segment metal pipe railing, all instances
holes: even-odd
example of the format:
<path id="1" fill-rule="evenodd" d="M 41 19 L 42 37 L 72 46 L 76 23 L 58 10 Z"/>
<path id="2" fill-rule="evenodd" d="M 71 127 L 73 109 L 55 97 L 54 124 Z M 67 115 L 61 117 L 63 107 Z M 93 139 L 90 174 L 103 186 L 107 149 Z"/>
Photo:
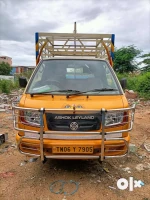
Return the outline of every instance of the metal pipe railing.
<path id="1" fill-rule="evenodd" d="M 44 108 L 41 108 L 40 111 L 40 151 L 41 161 L 44 161 L 44 157 L 43 146 L 43 138 L 44 126 L 44 122 L 43 118 L 44 114 Z"/>
<path id="2" fill-rule="evenodd" d="M 122 137 L 122 133 L 127 132 L 132 130 L 133 126 L 134 119 L 135 105 L 134 105 L 130 108 L 113 109 L 107 110 L 103 108 L 102 110 L 82 109 L 76 110 L 76 113 L 80 113 L 84 114 L 86 113 L 93 112 L 100 113 L 102 121 L 101 125 L 101 129 L 97 131 L 45 131 L 44 121 L 45 113 L 54 112 L 60 112 L 65 111 L 65 113 L 67 112 L 71 113 L 74 111 L 71 109 L 46 109 L 42 108 L 40 109 L 30 108 L 26 108 L 13 105 L 13 117 L 14 123 L 13 121 L 14 127 L 15 129 L 24 133 L 24 135 L 21 139 L 18 145 L 19 147 L 23 138 L 32 139 L 39 139 L 40 141 L 40 156 L 42 161 L 44 161 L 44 139 L 50 139 L 67 140 L 71 139 L 80 140 L 101 140 L 101 153 L 100 160 L 103 161 L 105 157 L 104 155 L 105 153 L 105 141 L 111 141 L 118 140 L 123 141 L 128 150 L 128 144 L 126 140 Z M 105 125 L 106 119 L 106 113 L 117 112 L 119 111 L 121 112 L 124 111 L 128 111 L 125 117 L 127 117 L 129 121 L 119 124 L 121 128 L 119 129 L 121 130 L 111 131 L 107 131 L 108 127 Z M 28 111 L 39 112 L 39 116 L 40 122 L 39 127 L 36 127 L 37 130 L 30 130 L 22 128 L 22 127 L 26 125 L 21 122 L 20 118 L 24 116 L 19 116 L 20 112 L 21 111 Z M 116 137 L 118 138 L 111 136 L 114 134 L 120 134 Z M 128 125 L 128 128 L 124 128 L 124 125 Z M 30 124 L 27 126 L 30 127 Z M 110 156 L 106 156 L 107 158 Z M 30 118 L 29 115 L 28 118 Z M 20 126 L 21 123 L 21 127 Z"/>
<path id="3" fill-rule="evenodd" d="M 102 135 L 101 148 L 101 161 L 103 161 L 104 157 L 104 147 L 105 133 L 105 114 L 106 110 L 104 109 L 101 110 L 102 116 Z"/>

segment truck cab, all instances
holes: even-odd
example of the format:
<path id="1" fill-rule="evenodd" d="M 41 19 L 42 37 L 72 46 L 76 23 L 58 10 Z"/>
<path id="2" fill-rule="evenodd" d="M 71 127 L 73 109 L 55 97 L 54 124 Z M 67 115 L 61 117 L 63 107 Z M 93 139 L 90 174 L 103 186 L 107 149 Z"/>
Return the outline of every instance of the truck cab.
<path id="1" fill-rule="evenodd" d="M 111 64 L 112 58 L 105 59 L 101 57 L 93 56 L 93 48 L 87 56 L 88 48 L 84 47 L 84 52 L 78 51 L 77 44 L 74 47 L 73 51 L 67 51 L 64 49 L 60 51 L 56 48 L 49 35 L 46 39 L 52 44 L 51 53 L 54 56 L 44 57 L 44 48 L 48 48 L 48 45 L 44 42 L 39 45 L 41 49 L 38 54 L 37 59 L 37 65 L 27 85 L 22 78 L 22 85 L 25 89 L 18 105 L 13 105 L 14 122 L 14 126 L 17 131 L 16 138 L 19 151 L 26 155 L 40 157 L 43 162 L 46 158 L 61 159 L 97 159 L 101 161 L 108 158 L 117 157 L 122 157 L 129 154 L 129 144 L 130 138 L 129 131 L 132 130 L 134 117 L 135 105 L 130 108 L 123 90 Z M 87 39 L 86 35 L 78 34 L 64 37 L 72 37 L 79 40 L 83 44 L 80 39 Z M 105 51 L 105 57 L 108 53 L 109 49 L 105 49 L 106 45 L 104 45 L 103 51 Z M 96 46 L 95 55 L 98 55 L 98 46 Z M 58 39 L 58 35 L 52 35 L 54 39 L 54 36 Z M 100 42 L 102 36 L 98 35 Z M 92 39 L 96 36 L 91 34 Z"/>

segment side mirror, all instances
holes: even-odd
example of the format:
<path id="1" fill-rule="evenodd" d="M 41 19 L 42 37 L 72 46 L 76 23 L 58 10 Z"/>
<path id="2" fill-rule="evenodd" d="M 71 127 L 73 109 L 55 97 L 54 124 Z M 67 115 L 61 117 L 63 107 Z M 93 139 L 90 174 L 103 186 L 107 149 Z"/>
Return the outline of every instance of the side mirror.
<path id="1" fill-rule="evenodd" d="M 25 88 L 27 84 L 27 79 L 24 77 L 19 77 L 19 86 L 23 88 Z"/>
<path id="2" fill-rule="evenodd" d="M 126 78 L 122 78 L 120 81 L 120 83 L 123 89 L 126 89 L 127 85 L 127 79 Z"/>

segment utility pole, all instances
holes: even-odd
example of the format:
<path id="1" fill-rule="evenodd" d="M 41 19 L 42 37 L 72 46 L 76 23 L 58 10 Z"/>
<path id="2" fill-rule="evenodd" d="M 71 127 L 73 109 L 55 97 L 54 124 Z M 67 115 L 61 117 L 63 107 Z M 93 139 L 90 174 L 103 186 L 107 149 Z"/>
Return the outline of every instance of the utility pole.
<path id="1" fill-rule="evenodd" d="M 74 34 L 76 35 L 77 32 L 76 27 L 76 22 L 74 22 Z M 76 51 L 76 37 L 74 35 L 74 41 L 75 53 Z"/>

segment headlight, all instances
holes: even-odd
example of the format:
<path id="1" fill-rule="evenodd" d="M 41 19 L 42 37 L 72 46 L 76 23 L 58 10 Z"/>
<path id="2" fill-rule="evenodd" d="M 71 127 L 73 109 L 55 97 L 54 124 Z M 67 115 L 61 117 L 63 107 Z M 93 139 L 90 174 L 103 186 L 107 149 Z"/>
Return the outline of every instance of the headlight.
<path id="1" fill-rule="evenodd" d="M 35 126 L 40 126 L 40 116 L 39 112 L 31 111 L 21 111 L 20 114 L 20 118 L 21 122 L 23 122 L 25 124 Z"/>
<path id="2" fill-rule="evenodd" d="M 110 112 L 106 113 L 105 118 L 105 126 L 111 126 L 118 125 L 122 123 L 124 118 L 124 112 L 119 111 L 117 112 Z"/>

